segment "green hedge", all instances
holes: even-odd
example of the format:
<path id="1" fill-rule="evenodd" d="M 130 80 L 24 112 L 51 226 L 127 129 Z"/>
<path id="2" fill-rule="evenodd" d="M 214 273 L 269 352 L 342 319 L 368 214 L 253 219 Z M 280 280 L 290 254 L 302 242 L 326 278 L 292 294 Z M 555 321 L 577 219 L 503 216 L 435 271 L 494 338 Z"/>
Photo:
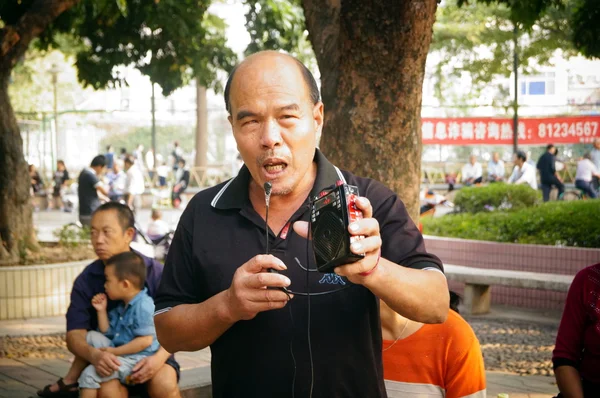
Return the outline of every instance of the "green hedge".
<path id="1" fill-rule="evenodd" d="M 436 218 L 423 219 L 423 234 L 468 239 L 515 243 L 572 246 L 595 248 L 600 248 L 600 200 L 586 200 L 569 202 L 549 202 L 535 207 L 509 212 L 493 212 L 473 214 L 451 214 Z"/>
<path id="2" fill-rule="evenodd" d="M 515 210 L 533 206 L 542 199 L 540 192 L 532 189 L 527 184 L 519 184 L 519 185 L 500 183 L 494 183 L 486 186 L 477 187 L 464 187 L 458 191 L 454 200 L 457 212 L 464 213 L 476 213 L 494 210 L 510 209 Z"/>

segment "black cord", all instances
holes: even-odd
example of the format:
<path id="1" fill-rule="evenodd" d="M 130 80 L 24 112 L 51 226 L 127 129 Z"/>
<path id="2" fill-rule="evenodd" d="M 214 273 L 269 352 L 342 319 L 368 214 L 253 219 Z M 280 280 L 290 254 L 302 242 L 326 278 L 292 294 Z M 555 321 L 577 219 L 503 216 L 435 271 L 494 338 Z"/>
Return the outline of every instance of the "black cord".
<path id="1" fill-rule="evenodd" d="M 293 363 L 294 371 L 293 375 L 292 388 L 292 398 L 296 397 L 295 396 L 295 384 L 297 369 L 297 365 L 293 351 L 293 340 L 295 327 L 291 307 L 291 301 L 288 301 L 288 307 L 290 316 L 291 324 L 291 329 L 292 331 L 290 341 L 290 351 Z"/>
<path id="2" fill-rule="evenodd" d="M 311 381 L 310 386 L 309 398 L 312 398 L 314 383 L 314 368 L 312 351 L 311 340 L 311 330 L 310 326 L 311 320 L 311 308 L 310 297 L 311 299 L 309 277 L 310 276 L 309 267 L 310 262 L 309 255 L 309 243 L 311 231 L 311 218 L 309 214 L 308 230 L 307 232 L 306 247 L 306 291 L 308 312 L 307 325 L 307 336 L 309 352 L 310 364 Z"/>
<path id="3" fill-rule="evenodd" d="M 266 253 L 268 256 L 269 252 L 269 232 L 268 219 L 269 207 L 267 204 L 266 208 L 265 227 L 266 246 Z"/>

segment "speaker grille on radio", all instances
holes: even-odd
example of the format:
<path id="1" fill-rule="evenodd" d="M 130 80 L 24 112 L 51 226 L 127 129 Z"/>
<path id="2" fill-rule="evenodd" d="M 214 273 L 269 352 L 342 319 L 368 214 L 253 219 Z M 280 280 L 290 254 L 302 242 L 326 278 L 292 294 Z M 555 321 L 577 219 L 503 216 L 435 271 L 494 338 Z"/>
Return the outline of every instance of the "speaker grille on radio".
<path id="1" fill-rule="evenodd" d="M 320 216 L 318 225 L 313 236 L 313 244 L 316 254 L 325 260 L 328 261 L 335 259 L 343 244 L 345 226 L 343 221 L 339 216 L 338 212 L 325 210 Z"/>

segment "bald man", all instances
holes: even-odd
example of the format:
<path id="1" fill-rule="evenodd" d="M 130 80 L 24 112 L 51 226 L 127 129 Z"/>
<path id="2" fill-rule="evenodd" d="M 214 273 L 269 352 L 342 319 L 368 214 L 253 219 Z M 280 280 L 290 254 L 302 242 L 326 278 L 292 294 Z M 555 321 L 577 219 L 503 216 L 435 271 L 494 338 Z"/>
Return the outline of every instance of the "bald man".
<path id="1" fill-rule="evenodd" d="M 182 216 L 167 259 L 156 306 L 155 319 L 159 341 L 169 352 L 192 351 L 211 346 L 213 397 L 307 397 L 312 389 L 315 397 L 386 397 L 381 356 L 382 345 L 378 299 L 403 316 L 425 323 L 441 323 L 447 318 L 449 300 L 447 284 L 440 260 L 425 251 L 423 239 L 397 195 L 378 181 L 359 177 L 336 167 L 315 147 L 323 126 L 323 107 L 316 82 L 308 69 L 295 58 L 276 52 L 260 52 L 249 57 L 232 71 L 226 86 L 225 102 L 236 143 L 244 164 L 235 178 L 199 193 L 191 200 Z M 310 199 L 335 185 L 338 180 L 357 186 L 361 195 L 357 203 L 365 218 L 350 225 L 349 233 L 366 237 L 353 245 L 351 251 L 365 256 L 360 261 L 339 266 L 330 274 L 316 273 L 316 264 L 307 239 Z M 264 185 L 268 181 L 272 186 L 268 216 Z M 284 287 L 295 293 L 287 295 Z"/>

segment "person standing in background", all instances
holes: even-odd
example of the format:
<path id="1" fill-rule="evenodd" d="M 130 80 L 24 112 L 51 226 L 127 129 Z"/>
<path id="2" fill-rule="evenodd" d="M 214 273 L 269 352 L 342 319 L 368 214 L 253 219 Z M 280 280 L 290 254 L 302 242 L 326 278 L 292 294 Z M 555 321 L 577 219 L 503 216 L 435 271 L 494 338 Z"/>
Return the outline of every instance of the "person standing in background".
<path id="1" fill-rule="evenodd" d="M 125 161 L 125 169 L 127 177 L 127 182 L 125 191 L 126 195 L 126 204 L 135 212 L 141 208 L 141 196 L 145 190 L 144 178 L 142 172 L 139 167 L 135 167 L 136 160 L 132 156 L 128 156 Z"/>
<path id="2" fill-rule="evenodd" d="M 145 157 L 145 161 L 149 176 L 152 181 L 154 178 L 155 171 L 154 166 L 155 165 L 154 160 L 154 153 L 152 148 L 151 148 L 146 152 Z"/>
<path id="3" fill-rule="evenodd" d="M 101 205 L 98 193 L 108 197 L 108 192 L 104 187 L 100 179 L 105 169 L 106 159 L 103 155 L 98 155 L 93 159 L 89 168 L 85 168 L 80 174 L 78 180 L 79 217 L 81 224 L 89 227 L 92 219 L 92 215 L 97 208 Z"/>
<path id="4" fill-rule="evenodd" d="M 600 170 L 600 138 L 596 138 L 594 142 L 594 147 L 591 151 L 590 154 L 590 158 L 598 170 Z M 596 192 L 600 192 L 600 180 L 598 177 L 594 177 L 592 181 L 592 185 L 596 191 Z"/>
<path id="5" fill-rule="evenodd" d="M 106 152 L 104 156 L 105 156 L 106 160 L 106 165 L 107 169 L 111 169 L 113 168 L 114 160 L 115 160 L 114 155 L 114 150 L 112 145 L 107 145 L 106 148 Z"/>
<path id="6" fill-rule="evenodd" d="M 57 160 L 57 169 L 55 173 L 53 178 L 54 182 L 53 193 L 53 205 L 54 209 L 58 209 L 63 210 L 62 193 L 63 188 L 66 188 L 66 184 L 69 179 L 69 174 L 66 168 L 65 164 L 63 160 Z"/>
<path id="7" fill-rule="evenodd" d="M 553 186 L 558 189 L 558 198 L 560 198 L 564 192 L 564 185 L 556 171 L 556 159 L 557 149 L 553 144 L 549 144 L 545 153 L 538 159 L 537 168 L 540 173 L 541 186 L 543 194 L 543 201 L 545 202 L 549 201 L 550 193 Z"/>

